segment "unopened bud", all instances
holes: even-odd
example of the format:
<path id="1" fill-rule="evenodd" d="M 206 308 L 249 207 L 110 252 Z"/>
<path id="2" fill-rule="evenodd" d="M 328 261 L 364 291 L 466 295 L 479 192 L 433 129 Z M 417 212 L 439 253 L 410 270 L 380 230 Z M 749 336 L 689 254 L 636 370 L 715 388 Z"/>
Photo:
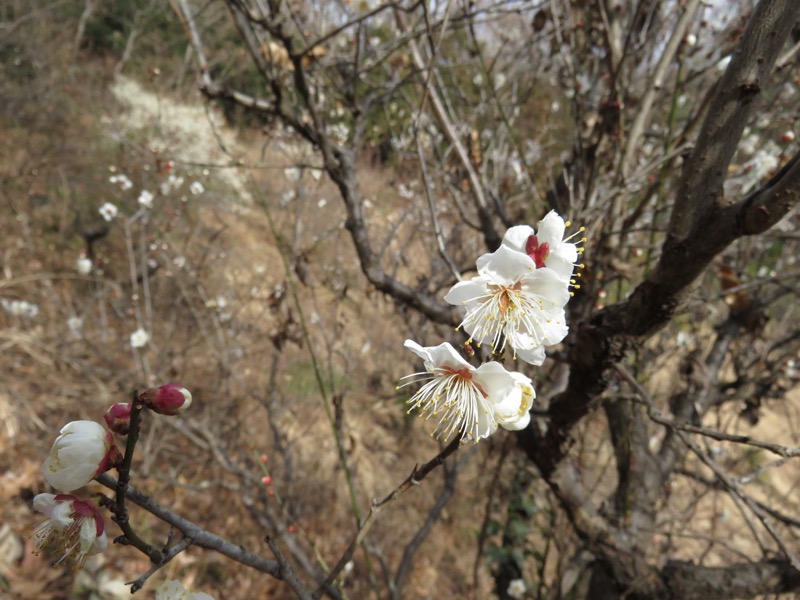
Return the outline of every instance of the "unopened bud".
<path id="1" fill-rule="evenodd" d="M 130 403 L 117 403 L 108 408 L 104 416 L 105 422 L 110 430 L 120 435 L 127 435 L 130 427 L 131 407 Z"/>
<path id="2" fill-rule="evenodd" d="M 262 477 L 262 483 L 267 486 L 271 484 L 272 480 L 271 476 L 265 475 L 266 476 Z"/>
<path id="3" fill-rule="evenodd" d="M 172 416 L 176 415 L 185 410 L 192 404 L 192 395 L 187 389 L 177 384 L 169 384 L 156 388 L 152 388 L 147 390 L 140 395 L 140 399 L 145 406 L 157 413 Z"/>

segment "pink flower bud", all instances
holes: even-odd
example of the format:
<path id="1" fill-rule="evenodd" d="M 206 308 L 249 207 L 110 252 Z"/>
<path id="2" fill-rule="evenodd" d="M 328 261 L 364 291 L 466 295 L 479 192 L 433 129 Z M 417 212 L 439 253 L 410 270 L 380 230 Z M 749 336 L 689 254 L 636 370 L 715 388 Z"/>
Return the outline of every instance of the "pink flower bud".
<path id="1" fill-rule="evenodd" d="M 157 413 L 172 416 L 176 415 L 185 410 L 192 404 L 192 394 L 186 389 L 177 384 L 169 384 L 154 388 L 148 389 L 139 396 L 144 405 Z"/>
<path id="2" fill-rule="evenodd" d="M 268 460 L 268 456 L 267 454 L 263 454 L 260 456 L 260 460 L 262 463 L 266 463 Z"/>
<path id="3" fill-rule="evenodd" d="M 270 476 L 266 475 L 263 477 L 262 478 L 262 483 L 267 486 L 271 484 L 272 480 Z"/>
<path id="4" fill-rule="evenodd" d="M 131 412 L 131 407 L 130 403 L 118 403 L 110 406 L 103 417 L 109 429 L 115 433 L 122 435 L 127 435 L 129 431 Z"/>

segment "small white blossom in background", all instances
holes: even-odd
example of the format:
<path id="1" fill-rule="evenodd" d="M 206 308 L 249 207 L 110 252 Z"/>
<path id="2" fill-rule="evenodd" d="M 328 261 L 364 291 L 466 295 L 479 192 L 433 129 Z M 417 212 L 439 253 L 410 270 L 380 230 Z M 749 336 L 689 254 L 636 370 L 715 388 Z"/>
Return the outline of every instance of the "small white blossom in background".
<path id="1" fill-rule="evenodd" d="M 523 598 L 527 590 L 526 582 L 522 579 L 515 579 L 510 582 L 506 592 L 508 596 L 517 600 Z"/>
<path id="2" fill-rule="evenodd" d="M 323 171 L 319 168 L 315 169 L 311 169 L 310 173 L 312 177 L 315 181 L 319 181 L 321 179 Z"/>
<path id="3" fill-rule="evenodd" d="M 691 33 L 685 37 L 685 41 L 688 46 L 695 46 L 697 42 L 697 37 L 695 34 Z"/>
<path id="4" fill-rule="evenodd" d="M 291 201 L 295 199 L 297 193 L 293 190 L 288 190 L 282 194 L 279 203 L 281 207 L 287 206 Z"/>
<path id="5" fill-rule="evenodd" d="M 81 337 L 82 334 L 83 320 L 81 317 L 73 316 L 67 319 L 67 324 L 68 328 L 73 336 L 77 337 Z"/>
<path id="6" fill-rule="evenodd" d="M 190 184 L 189 189 L 192 195 L 199 195 L 204 193 L 205 189 L 202 183 L 198 181 L 195 181 Z"/>
<path id="7" fill-rule="evenodd" d="M 107 546 L 107 537 L 105 533 L 103 519 L 94 503 L 79 500 L 73 496 L 65 494 L 56 495 L 45 493 L 34 496 L 33 509 L 48 517 L 48 520 L 40 524 L 33 533 L 35 547 L 34 552 L 38 554 L 43 549 L 52 547 L 57 554 L 62 554 L 55 565 L 67 561 L 74 562 L 75 566 L 81 567 L 88 556 L 104 551 Z"/>
<path id="8" fill-rule="evenodd" d="M 10 301 L 4 298 L 0 300 L 0 304 L 6 312 L 14 316 L 29 318 L 35 318 L 38 314 L 39 310 L 37 305 L 24 300 L 14 300 Z"/>
<path id="9" fill-rule="evenodd" d="M 147 345 L 150 339 L 148 332 L 141 328 L 139 328 L 131 334 L 130 339 L 130 343 L 133 348 L 141 348 Z"/>
<path id="10" fill-rule="evenodd" d="M 184 587 L 180 581 L 173 580 L 162 583 L 156 590 L 155 600 L 214 600 L 213 596 L 200 592 L 191 592 Z"/>
<path id="11" fill-rule="evenodd" d="M 683 347 L 694 343 L 694 336 L 690 333 L 683 331 L 679 331 L 676 336 L 676 345 L 679 347 Z"/>
<path id="12" fill-rule="evenodd" d="M 800 369 L 798 369 L 797 360 L 791 359 L 786 363 L 785 372 L 785 376 L 791 379 L 796 379 L 800 378 Z"/>
<path id="13" fill-rule="evenodd" d="M 787 144 L 793 142 L 795 139 L 795 133 L 791 130 L 787 130 L 782 134 L 781 138 L 781 142 Z"/>
<path id="14" fill-rule="evenodd" d="M 171 174 L 168 178 L 168 182 L 173 189 L 177 189 L 181 187 L 185 181 L 183 177 L 178 176 Z"/>
<path id="15" fill-rule="evenodd" d="M 154 197 L 152 193 L 144 189 L 140 194 L 137 201 L 142 206 L 146 208 L 152 208 L 153 202 Z"/>
<path id="16" fill-rule="evenodd" d="M 98 211 L 105 220 L 109 222 L 113 220 L 118 214 L 118 209 L 113 203 L 107 202 L 100 207 Z"/>
<path id="17" fill-rule="evenodd" d="M 323 198 L 318 201 L 317 206 L 320 208 L 324 208 L 327 204 L 327 200 Z"/>
<path id="18" fill-rule="evenodd" d="M 113 443 L 113 436 L 99 424 L 93 421 L 82 420 L 70 422 L 62 428 L 50 451 L 49 455 L 42 465 L 41 470 L 45 478 L 52 487 L 63 492 L 70 492 L 87 484 L 96 476 L 110 469 L 119 454 Z"/>
<path id="19" fill-rule="evenodd" d="M 92 271 L 93 265 L 91 259 L 84 256 L 80 256 L 76 262 L 76 268 L 79 274 L 83 275 L 87 275 Z"/>
<path id="20" fill-rule="evenodd" d="M 110 177 L 109 182 L 116 185 L 124 191 L 126 191 L 132 188 L 133 184 L 127 176 L 123 174 L 118 174 Z"/>
<path id="21" fill-rule="evenodd" d="M 301 174 L 301 169 L 294 167 L 284 169 L 284 175 L 288 181 L 293 183 L 299 181 Z"/>
<path id="22" fill-rule="evenodd" d="M 414 195 L 414 191 L 410 187 L 404 183 L 400 183 L 398 187 L 398 193 L 402 198 L 407 199 L 413 199 Z"/>

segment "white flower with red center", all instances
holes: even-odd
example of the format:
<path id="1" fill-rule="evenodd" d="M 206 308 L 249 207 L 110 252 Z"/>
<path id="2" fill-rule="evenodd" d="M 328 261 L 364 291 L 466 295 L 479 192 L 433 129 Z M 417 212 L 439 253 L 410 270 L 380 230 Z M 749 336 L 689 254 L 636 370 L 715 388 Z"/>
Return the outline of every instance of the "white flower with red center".
<path id="1" fill-rule="evenodd" d="M 54 443 L 48 456 L 40 469 L 50 485 L 60 491 L 69 492 L 85 485 L 98 475 L 103 473 L 113 466 L 119 457 L 119 452 L 113 444 L 113 436 L 98 423 L 86 420 L 70 422 L 62 428 L 59 436 Z"/>
<path id="2" fill-rule="evenodd" d="M 470 335 L 470 341 L 490 344 L 494 353 L 502 352 L 508 343 L 515 356 L 533 365 L 541 365 L 545 357 L 544 347 L 559 343 L 567 335 L 564 307 L 569 299 L 568 281 L 564 281 L 555 270 L 548 268 L 537 268 L 534 259 L 505 245 L 501 246 L 496 252 L 482 256 L 478 261 L 479 275 L 471 280 L 457 283 L 444 298 L 448 303 L 465 306 L 466 314 L 460 326 Z"/>
<path id="3" fill-rule="evenodd" d="M 156 600 L 214 600 L 213 596 L 200 592 L 191 592 L 184 587 L 180 581 L 173 580 L 162 583 L 156 590 Z"/>
<path id="4" fill-rule="evenodd" d="M 514 431 L 521 430 L 527 427 L 531 418 L 529 413 L 536 395 L 530 378 L 519 372 L 509 372 L 515 383 L 514 388 L 507 389 L 504 396 L 493 399 L 493 408 L 495 419 L 499 426 L 505 429 Z"/>
<path id="5" fill-rule="evenodd" d="M 68 561 L 82 567 L 87 557 L 104 551 L 107 546 L 107 539 L 104 529 L 104 523 L 97 506 L 93 502 L 82 501 L 72 495 L 64 494 L 55 495 L 44 493 L 36 496 L 33 501 L 33 509 L 49 518 L 37 527 L 33 535 L 36 554 L 46 548 L 52 548 L 60 557 L 56 564 Z"/>
<path id="6" fill-rule="evenodd" d="M 98 210 L 98 211 L 103 218 L 109 222 L 113 220 L 118 214 L 118 208 L 113 204 L 109 202 L 105 202 Z"/>
<path id="7" fill-rule="evenodd" d="M 569 223 L 564 221 L 555 211 L 550 211 L 540 222 L 537 231 L 526 225 L 511 227 L 505 234 L 502 244 L 514 250 L 527 254 L 534 262 L 537 269 L 546 267 L 554 270 L 561 277 L 567 280 L 571 278 L 576 262 L 581 251 L 574 242 L 568 241 L 578 233 L 583 232 L 585 228 L 580 228 L 577 233 L 565 239 L 564 234 Z M 486 257 L 481 257 L 478 261 L 478 268 L 481 269 L 481 261 Z"/>
<path id="8" fill-rule="evenodd" d="M 446 441 L 454 434 L 460 434 L 462 440 L 471 439 L 476 442 L 494 433 L 498 425 L 494 412 L 495 399 L 500 400 L 512 394 L 517 382 L 511 374 L 498 362 L 488 362 L 476 368 L 464 360 L 448 342 L 432 347 L 423 347 L 411 340 L 406 340 L 404 346 L 423 359 L 426 371 L 410 375 L 404 378 L 409 380 L 403 386 L 420 381 L 428 380 L 407 402 L 411 407 L 409 413 L 416 409 L 428 419 L 438 418 L 433 434 L 437 439 L 441 437 Z"/>

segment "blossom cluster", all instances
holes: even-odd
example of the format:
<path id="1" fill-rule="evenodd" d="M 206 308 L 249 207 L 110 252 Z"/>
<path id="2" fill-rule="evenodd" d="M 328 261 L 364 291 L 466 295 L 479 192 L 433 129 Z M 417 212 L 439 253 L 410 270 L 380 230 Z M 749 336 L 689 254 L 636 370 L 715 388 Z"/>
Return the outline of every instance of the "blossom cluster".
<path id="1" fill-rule="evenodd" d="M 162 173 L 167 175 L 158 185 L 158 193 L 162 196 L 167 196 L 183 187 L 185 179 L 171 172 L 174 166 L 172 161 L 164 161 L 160 168 Z M 121 191 L 127 191 L 132 189 L 134 185 L 130 178 L 123 173 L 117 173 L 117 167 L 112 165 L 110 169 L 114 174 L 110 176 L 108 181 Z M 98 212 L 106 222 L 112 222 L 119 214 L 119 208 L 111 202 L 105 202 L 99 207 Z M 146 189 L 142 189 L 137 198 L 137 202 L 142 209 L 148 210 L 153 208 L 156 197 L 154 193 Z M 204 193 L 205 189 L 201 181 L 193 181 L 189 186 L 190 193 L 196 196 Z M 182 196 L 181 200 L 186 201 L 186 196 Z M 81 265 L 78 270 L 81 271 Z"/>
<path id="2" fill-rule="evenodd" d="M 9 300 L 5 298 L 0 298 L 0 305 L 9 315 L 18 316 L 29 318 L 37 317 L 39 310 L 38 305 L 24 300 Z"/>
<path id="3" fill-rule="evenodd" d="M 572 274 L 582 250 L 576 245 L 584 240 L 569 241 L 575 236 L 564 237 L 569 223 L 552 211 L 540 222 L 537 230 L 525 225 L 510 227 L 497 251 L 478 257 L 476 265 L 478 274 L 470 280 L 456 283 L 444 298 L 448 303 L 462 307 L 464 316 L 459 327 L 470 336 L 465 346 L 474 354 L 473 346 L 489 345 L 494 359 L 500 358 L 507 348 L 514 358 L 538 366 L 545 361 L 545 348 L 560 343 L 567 334 L 565 307 L 572 294 L 570 288 L 579 288 Z M 408 400 L 409 412 L 416 410 L 428 419 L 437 418 L 433 435 L 447 440 L 453 435 L 476 442 L 489 436 L 500 427 L 509 430 L 520 430 L 528 426 L 535 393 L 531 379 L 522 373 L 508 370 L 497 360 L 491 360 L 476 368 L 461 356 L 450 343 L 425 348 L 410 339 L 404 345 L 424 361 L 425 371 L 407 376 L 403 385 L 425 381 L 421 388 Z"/>
<path id="4" fill-rule="evenodd" d="M 33 499 L 33 508 L 48 518 L 34 530 L 33 538 L 36 553 L 50 547 L 58 556 L 57 564 L 68 562 L 81 567 L 87 557 L 104 551 L 108 544 L 99 503 L 92 499 L 86 500 L 71 494 L 88 484 L 97 476 L 120 464 L 122 457 L 114 442 L 114 433 L 127 436 L 131 419 L 131 403 L 113 405 L 106 412 L 105 421 L 109 429 L 94 421 L 84 420 L 70 422 L 62 428 L 41 468 L 42 473 L 49 485 L 59 493 L 41 493 Z M 143 407 L 164 415 L 175 415 L 188 408 L 192 401 L 191 392 L 176 384 L 171 384 L 147 390 L 138 395 L 137 401 Z M 163 598 L 181 597 L 164 595 Z M 201 599 L 207 596 L 192 596 Z"/>

